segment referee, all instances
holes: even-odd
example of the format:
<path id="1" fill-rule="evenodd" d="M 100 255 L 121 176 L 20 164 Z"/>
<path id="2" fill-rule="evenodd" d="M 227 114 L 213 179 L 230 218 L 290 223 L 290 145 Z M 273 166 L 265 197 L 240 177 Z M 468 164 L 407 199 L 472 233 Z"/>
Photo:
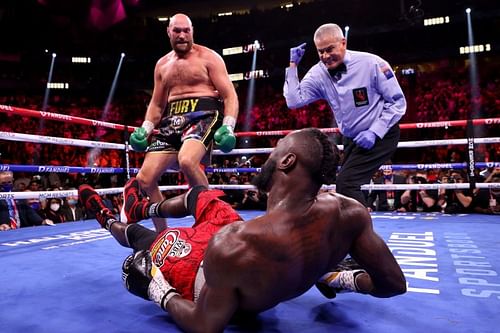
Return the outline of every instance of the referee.
<path id="1" fill-rule="evenodd" d="M 284 95 L 288 108 L 298 108 L 323 98 L 329 103 L 340 131 L 343 136 L 344 154 L 342 166 L 337 176 L 336 192 L 354 198 L 366 206 L 367 202 L 360 186 L 369 183 L 372 176 L 384 162 L 390 159 L 396 150 L 400 135 L 399 122 L 406 111 L 406 101 L 401 88 L 389 64 L 378 56 L 370 53 L 346 50 L 347 42 L 340 27 L 332 23 L 319 26 L 314 35 L 314 42 L 320 61 L 312 67 L 300 82 L 297 73 L 297 66 L 305 52 L 305 43 L 290 49 L 290 64 L 286 71 L 284 87 Z"/>

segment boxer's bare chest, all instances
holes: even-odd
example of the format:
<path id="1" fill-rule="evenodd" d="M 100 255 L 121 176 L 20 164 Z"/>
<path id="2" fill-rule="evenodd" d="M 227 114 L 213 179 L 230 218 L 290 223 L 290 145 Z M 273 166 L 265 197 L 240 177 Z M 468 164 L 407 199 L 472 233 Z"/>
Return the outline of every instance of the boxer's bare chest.
<path id="1" fill-rule="evenodd" d="M 167 90 L 177 87 L 188 86 L 193 87 L 211 85 L 211 83 L 205 63 L 199 56 L 192 56 L 185 59 L 172 59 L 168 61 L 162 66 L 161 71 L 162 82 Z"/>

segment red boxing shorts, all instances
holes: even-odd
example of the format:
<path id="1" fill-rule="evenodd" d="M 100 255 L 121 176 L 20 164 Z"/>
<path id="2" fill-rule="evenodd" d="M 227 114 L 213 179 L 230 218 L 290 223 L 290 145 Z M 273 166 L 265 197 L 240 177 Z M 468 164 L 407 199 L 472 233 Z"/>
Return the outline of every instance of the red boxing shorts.
<path id="1" fill-rule="evenodd" d="M 227 203 L 218 198 L 225 193 L 219 190 L 208 190 L 199 193 L 196 205 L 195 222 L 193 226 L 189 228 L 168 228 L 159 235 L 150 247 L 153 262 L 159 267 L 167 281 L 176 288 L 183 298 L 193 300 L 194 296 L 194 287 L 196 275 L 211 237 L 224 226 L 242 219 L 232 207 Z"/>

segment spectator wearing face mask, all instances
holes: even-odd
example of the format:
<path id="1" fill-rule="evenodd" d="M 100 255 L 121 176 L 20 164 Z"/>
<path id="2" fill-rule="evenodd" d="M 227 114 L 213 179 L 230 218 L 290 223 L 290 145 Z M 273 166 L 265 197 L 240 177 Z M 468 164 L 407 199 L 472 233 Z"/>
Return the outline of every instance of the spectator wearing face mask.
<path id="1" fill-rule="evenodd" d="M 0 172 L 0 191 L 2 195 L 0 201 L 0 231 L 4 231 L 14 229 L 39 225 L 51 225 L 54 223 L 49 219 L 44 219 L 29 205 L 28 205 L 26 200 L 14 200 L 9 194 L 13 188 L 14 180 L 13 173 L 9 171 L 4 172 Z"/>
<path id="2" fill-rule="evenodd" d="M 67 197 L 64 204 L 62 205 L 61 210 L 62 214 L 64 217 L 64 221 L 68 222 L 73 221 L 80 221 L 85 219 L 84 212 L 81 206 L 79 205 L 77 196 L 71 196 Z"/>
<path id="3" fill-rule="evenodd" d="M 44 217 L 51 220 L 55 223 L 61 223 L 65 222 L 64 214 L 62 212 L 61 208 L 62 204 L 62 200 L 59 198 L 49 198 L 45 208 L 44 207 L 43 213 Z"/>
<path id="4" fill-rule="evenodd" d="M 33 209 L 41 216 L 44 214 L 42 212 L 43 208 L 41 202 L 38 198 L 31 198 L 25 200 L 26 204 L 30 206 Z M 32 191 L 28 189 L 24 191 L 26 192 L 30 192 Z"/>
<path id="5" fill-rule="evenodd" d="M 374 190 L 368 195 L 367 202 L 367 206 L 369 210 L 374 211 L 393 211 L 399 209 L 403 206 L 401 202 L 401 197 L 405 190 Z M 374 179 L 374 184 L 383 184 L 387 185 L 398 184 L 404 184 L 406 181 L 405 177 L 394 173 L 390 164 L 388 164 L 386 168 L 382 171 L 382 175 Z"/>

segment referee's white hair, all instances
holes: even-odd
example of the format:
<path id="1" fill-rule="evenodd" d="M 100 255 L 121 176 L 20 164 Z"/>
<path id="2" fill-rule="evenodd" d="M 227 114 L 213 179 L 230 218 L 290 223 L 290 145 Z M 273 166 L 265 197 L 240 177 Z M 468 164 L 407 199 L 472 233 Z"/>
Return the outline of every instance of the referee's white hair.
<path id="1" fill-rule="evenodd" d="M 323 38 L 328 35 L 331 36 L 342 39 L 344 36 L 342 29 L 336 24 L 332 23 L 328 23 L 322 25 L 318 27 L 314 34 L 314 40 L 322 39 Z"/>

